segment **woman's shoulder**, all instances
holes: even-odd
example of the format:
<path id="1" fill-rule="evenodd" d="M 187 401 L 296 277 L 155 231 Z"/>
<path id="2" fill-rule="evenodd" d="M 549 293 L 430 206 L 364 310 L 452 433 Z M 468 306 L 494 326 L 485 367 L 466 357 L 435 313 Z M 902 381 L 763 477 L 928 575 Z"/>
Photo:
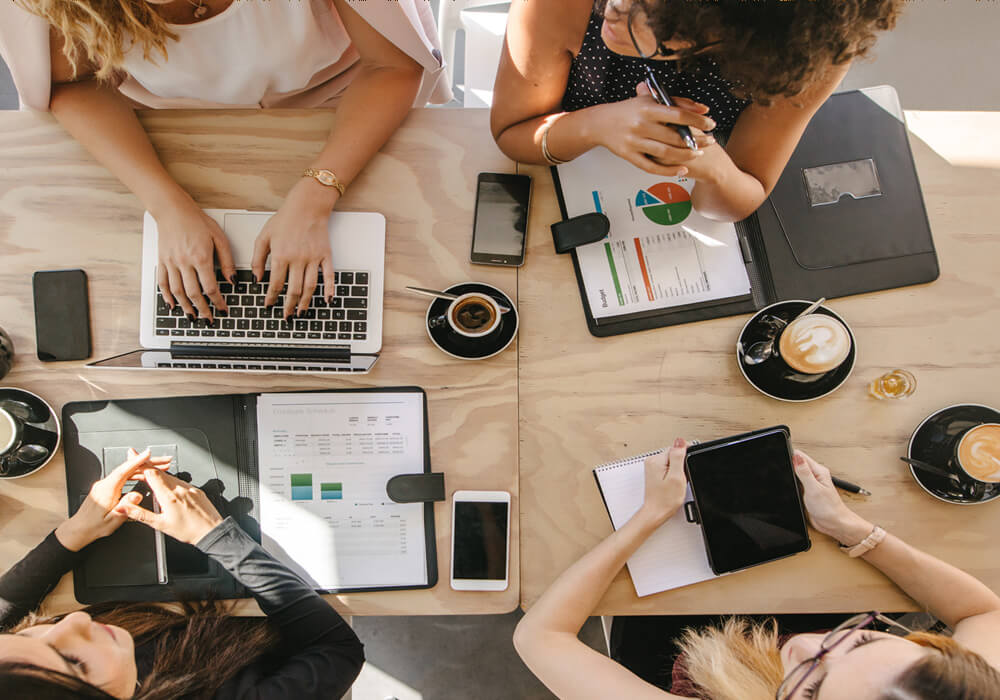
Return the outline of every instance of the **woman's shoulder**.
<path id="1" fill-rule="evenodd" d="M 508 28 L 508 41 L 511 41 L 511 29 L 519 36 L 541 47 L 559 50 L 567 50 L 574 54 L 579 50 L 594 8 L 593 0 L 531 0 L 527 2 L 514 2 L 511 7 Z"/>

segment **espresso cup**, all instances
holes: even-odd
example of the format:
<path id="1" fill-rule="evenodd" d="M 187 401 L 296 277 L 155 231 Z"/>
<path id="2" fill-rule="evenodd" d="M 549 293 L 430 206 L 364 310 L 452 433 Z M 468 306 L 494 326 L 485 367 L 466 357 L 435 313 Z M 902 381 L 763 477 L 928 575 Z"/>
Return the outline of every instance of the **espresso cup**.
<path id="1" fill-rule="evenodd" d="M 9 371 L 13 363 L 14 353 L 14 347 L 13 342 L 8 334 L 0 327 L 0 378 L 3 378 Z"/>
<path id="2" fill-rule="evenodd" d="M 4 409 L 0 407 L 0 458 L 4 458 L 13 453 L 20 445 L 21 437 L 23 430 L 23 426 L 20 420 Z"/>
<path id="3" fill-rule="evenodd" d="M 429 323 L 430 327 L 435 328 L 447 325 L 457 334 L 470 338 L 481 338 L 489 335 L 497 329 L 501 320 L 501 311 L 498 302 L 488 295 L 477 292 L 463 294 L 452 300 L 444 314 L 430 319 Z"/>
<path id="4" fill-rule="evenodd" d="M 994 423 L 982 423 L 967 430 L 955 446 L 955 461 L 966 475 L 974 481 L 991 484 L 1000 483 L 1000 424 Z"/>
<path id="5" fill-rule="evenodd" d="M 787 365 L 798 372 L 809 375 L 826 373 L 839 367 L 849 356 L 852 345 L 851 335 L 845 325 L 836 318 L 825 314 L 813 313 L 795 319 L 782 330 L 778 339 L 777 348 L 778 354 Z"/>

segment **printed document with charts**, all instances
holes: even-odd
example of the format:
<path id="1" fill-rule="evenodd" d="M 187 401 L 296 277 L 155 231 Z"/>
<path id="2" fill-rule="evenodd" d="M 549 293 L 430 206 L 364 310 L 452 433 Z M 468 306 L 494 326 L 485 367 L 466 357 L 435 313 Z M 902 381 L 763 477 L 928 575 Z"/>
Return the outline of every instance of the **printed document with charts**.
<path id="1" fill-rule="evenodd" d="M 386 483 L 395 475 L 423 471 L 424 459 L 424 418 L 422 393 L 363 392 L 260 394 L 257 405 L 261 528 L 264 548 L 318 589 L 378 588 L 425 585 L 428 581 L 423 503 L 394 503 L 386 493 Z"/>
<path id="2" fill-rule="evenodd" d="M 627 566 L 638 596 L 644 596 L 688 585 L 716 577 L 709 564 L 700 526 L 687 521 L 682 509 L 657 529 L 636 551 L 627 561 Z M 644 501 L 645 479 L 644 461 L 649 453 L 597 467 L 594 471 L 595 478 L 615 530 L 621 529 L 639 509 Z M 685 501 L 693 500 L 689 487 Z"/>
<path id="3" fill-rule="evenodd" d="M 693 209 L 690 195 L 696 182 L 692 179 L 652 175 L 621 159 L 601 146 L 557 168 L 567 215 L 571 217 L 596 211 L 605 213 L 611 224 L 608 239 L 576 248 L 576 254 L 591 312 L 596 319 L 726 299 L 746 298 L 752 292 L 735 226 L 709 220 Z"/>

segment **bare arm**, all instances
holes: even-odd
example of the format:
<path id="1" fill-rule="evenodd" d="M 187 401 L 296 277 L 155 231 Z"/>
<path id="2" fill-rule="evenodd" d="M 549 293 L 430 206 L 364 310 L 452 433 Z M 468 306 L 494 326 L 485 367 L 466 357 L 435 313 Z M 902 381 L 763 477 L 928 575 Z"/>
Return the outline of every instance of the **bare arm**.
<path id="1" fill-rule="evenodd" d="M 645 682 L 612 660 L 583 644 L 577 637 L 580 629 L 626 561 L 651 534 L 677 511 L 683 500 L 686 482 L 683 469 L 685 448 L 682 440 L 668 454 L 660 454 L 646 460 L 646 494 L 643 506 L 624 527 L 616 531 L 563 573 L 527 613 L 516 629 L 514 641 L 518 653 L 536 676 L 557 696 L 596 700 L 614 697 L 645 699 L 680 698 Z"/>
<path id="2" fill-rule="evenodd" d="M 722 221 L 736 221 L 747 217 L 760 206 L 773 189 L 811 118 L 840 83 L 849 65 L 834 67 L 819 81 L 798 97 L 778 99 L 766 107 L 752 103 L 737 119 L 725 149 L 716 144 L 705 148 L 705 156 L 692 166 L 690 175 L 698 181 L 692 193 L 692 205 L 705 216 Z"/>
<path id="3" fill-rule="evenodd" d="M 881 571 L 913 599 L 955 630 L 955 638 L 1000 668 L 1000 598 L 983 583 L 961 570 L 913 547 L 889 533 L 881 544 L 863 556 L 864 560 Z M 796 452 L 796 473 L 803 485 L 806 506 L 814 527 L 845 545 L 857 544 L 871 533 L 874 525 L 853 512 L 844 504 L 832 483 L 829 470 L 802 452 Z"/>
<path id="4" fill-rule="evenodd" d="M 580 47 L 593 7 L 591 0 L 533 0 L 511 4 L 504 46 L 498 70 L 491 113 L 491 129 L 498 146 L 509 157 L 523 163 L 545 164 L 541 149 L 542 134 L 548 126 L 548 145 L 551 155 L 564 160 L 575 158 L 597 146 L 603 146 L 644 170 L 666 176 L 682 174 L 683 165 L 698 157 L 681 143 L 676 133 L 667 123 L 682 123 L 708 130 L 715 127 L 690 100 L 679 100 L 687 109 L 662 107 L 647 94 L 622 102 L 598 105 L 566 113 L 561 107 L 574 54 Z M 647 153 L 670 162 L 665 165 L 646 158 Z M 703 134 L 698 143 L 703 146 L 715 141 Z"/>
<path id="5" fill-rule="evenodd" d="M 334 0 L 334 5 L 360 57 L 360 71 L 346 90 L 338 106 L 331 131 L 323 148 L 310 165 L 315 168 L 331 170 L 345 186 L 349 185 L 395 131 L 408 114 L 418 91 L 423 71 L 420 65 L 370 26 L 345 0 Z M 284 310 L 285 317 L 307 309 L 321 270 L 326 279 L 333 279 L 334 267 L 327 232 L 327 221 L 340 196 L 336 188 L 323 186 L 310 178 L 302 178 L 288 193 L 285 203 L 266 225 L 255 245 L 253 268 L 258 276 L 262 275 L 267 257 L 271 255 L 271 283 L 268 288 L 267 303 L 274 302 L 287 275 L 288 284 Z"/>
<path id="6" fill-rule="evenodd" d="M 190 196 L 167 172 L 154 150 L 134 111 L 114 85 L 96 81 L 93 77 L 94 66 L 81 65 L 76 73 L 62 52 L 63 38 L 53 31 L 51 38 L 52 89 L 50 110 L 63 127 L 140 199 L 143 205 L 157 220 L 159 231 L 159 250 L 158 283 L 169 305 L 175 300 L 189 316 L 213 317 L 205 295 L 221 310 L 228 309 L 215 281 L 213 255 L 217 254 L 223 271 L 228 277 L 235 272 L 228 242 L 217 225 L 203 213 Z"/>

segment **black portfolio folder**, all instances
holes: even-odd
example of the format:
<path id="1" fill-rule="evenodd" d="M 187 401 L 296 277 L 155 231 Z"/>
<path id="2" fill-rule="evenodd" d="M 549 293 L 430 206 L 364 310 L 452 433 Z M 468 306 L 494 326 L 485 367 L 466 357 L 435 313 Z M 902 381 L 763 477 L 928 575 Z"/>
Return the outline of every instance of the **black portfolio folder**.
<path id="1" fill-rule="evenodd" d="M 257 425 L 257 400 L 260 394 L 218 395 L 67 403 L 63 410 L 64 437 L 67 489 L 70 515 L 78 509 L 93 483 L 124 459 L 124 447 L 151 448 L 154 454 L 163 454 L 163 448 L 177 450 L 179 476 L 203 489 L 223 517 L 232 516 L 249 535 L 260 543 Z M 165 601 L 169 600 L 246 597 L 243 589 L 222 567 L 194 547 L 164 536 L 167 582 L 160 583 L 153 528 L 129 521 L 112 534 L 89 545 L 80 564 L 74 570 L 74 593 L 79 602 L 89 604 L 110 601 Z M 419 387 L 323 391 L 327 393 L 362 392 L 420 393 L 423 406 L 424 453 L 421 473 L 396 476 L 389 482 L 389 497 L 400 502 L 424 502 L 427 584 L 405 588 L 429 588 L 437 583 L 437 564 L 433 501 L 444 499 L 443 475 L 431 473 L 426 397 Z M 398 587 L 321 591 L 342 592 L 349 590 L 390 590 Z M 147 494 L 142 505 L 151 510 L 151 499 Z M 135 482 L 135 488 L 144 489 L 142 482 Z"/>
<path id="2" fill-rule="evenodd" d="M 707 302 L 640 313 L 595 319 L 589 306 L 575 249 L 572 256 L 590 333 L 605 336 L 752 312 L 781 300 L 832 298 L 934 281 L 940 272 L 905 126 L 894 90 L 885 87 L 834 94 L 818 111 L 809 124 L 772 193 L 754 215 L 735 224 L 751 286 L 751 298 Z M 568 216 L 556 167 L 551 169 L 563 219 Z M 561 247 L 557 228 L 572 234 L 572 219 L 553 226 L 557 249 Z"/>

